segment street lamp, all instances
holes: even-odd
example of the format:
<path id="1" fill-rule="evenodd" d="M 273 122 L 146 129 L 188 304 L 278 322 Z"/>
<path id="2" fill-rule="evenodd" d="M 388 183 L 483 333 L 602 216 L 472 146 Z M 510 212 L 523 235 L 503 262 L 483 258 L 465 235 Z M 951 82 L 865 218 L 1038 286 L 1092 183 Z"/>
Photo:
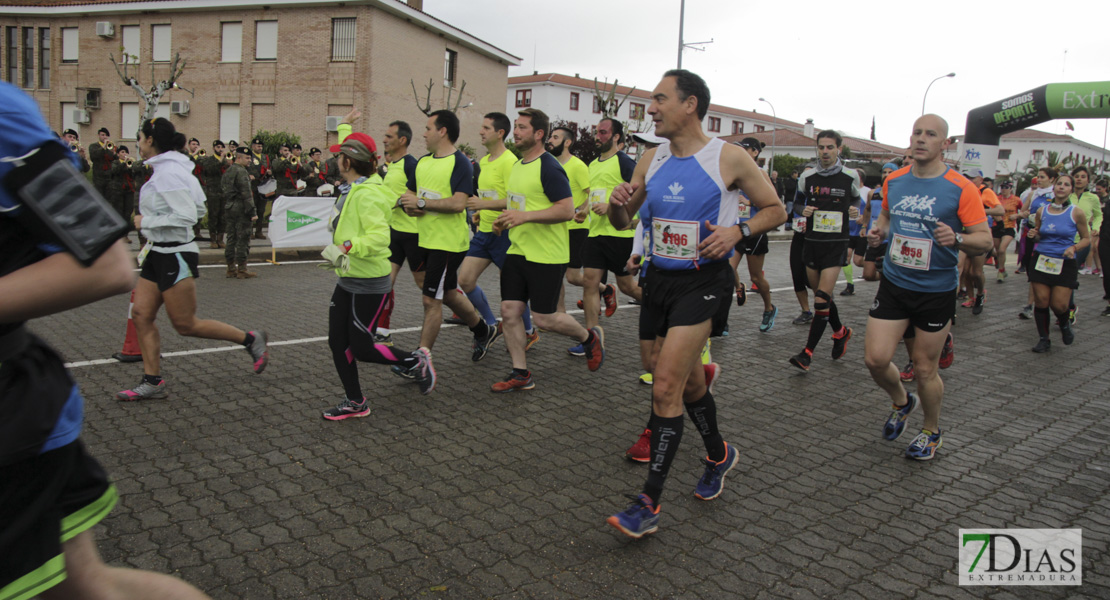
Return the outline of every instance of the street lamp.
<path id="1" fill-rule="evenodd" d="M 922 110 L 922 115 L 926 114 L 925 113 L 925 102 L 930 88 L 932 84 L 941 79 L 946 78 L 950 78 L 955 77 L 956 74 L 953 72 L 936 78 L 929 84 L 923 97 Z"/>
<path id="2" fill-rule="evenodd" d="M 771 108 L 774 121 L 772 127 L 772 146 L 771 157 L 769 162 L 768 175 L 770 175 L 773 171 L 773 164 L 774 158 L 777 123 L 777 116 L 773 104 L 761 97 L 758 101 L 767 103 Z"/>
<path id="3" fill-rule="evenodd" d="M 684 42 L 684 22 L 685 0 L 680 0 L 680 11 L 679 34 L 678 47 L 677 66 L 678 70 L 682 68 L 682 56 L 684 48 L 688 48 L 699 51 L 705 51 L 701 46 L 706 44 L 713 43 L 713 39 L 703 42 L 694 42 L 688 43 Z"/>

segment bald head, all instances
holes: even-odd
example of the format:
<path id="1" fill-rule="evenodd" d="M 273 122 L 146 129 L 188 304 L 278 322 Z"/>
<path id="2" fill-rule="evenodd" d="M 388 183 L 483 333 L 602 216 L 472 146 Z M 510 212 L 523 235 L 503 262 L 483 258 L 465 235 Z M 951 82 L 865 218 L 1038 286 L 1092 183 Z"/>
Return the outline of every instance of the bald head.
<path id="1" fill-rule="evenodd" d="M 943 169 L 943 154 L 950 144 L 948 137 L 948 123 L 942 118 L 933 114 L 928 114 L 920 117 L 915 121 L 910 140 L 910 155 L 914 161 L 918 170 L 924 168 L 929 172 Z"/>
<path id="2" fill-rule="evenodd" d="M 941 117 L 935 114 L 926 114 L 918 118 L 915 122 L 914 129 L 932 130 L 936 132 L 939 137 L 948 138 L 949 127 L 947 122 Z"/>

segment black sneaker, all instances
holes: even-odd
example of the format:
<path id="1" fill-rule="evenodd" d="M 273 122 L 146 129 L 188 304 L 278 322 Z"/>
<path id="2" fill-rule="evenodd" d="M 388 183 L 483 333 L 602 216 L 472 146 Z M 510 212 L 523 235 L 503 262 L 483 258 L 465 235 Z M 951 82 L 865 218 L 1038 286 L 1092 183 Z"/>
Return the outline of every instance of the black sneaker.
<path id="1" fill-rule="evenodd" d="M 1069 345 L 1073 343 L 1075 336 L 1070 324 L 1061 324 L 1060 329 L 1062 337 L 1062 340 L 1065 345 Z"/>
<path id="2" fill-rule="evenodd" d="M 1044 353 L 1048 351 L 1051 347 L 1051 343 L 1048 337 L 1042 337 L 1036 345 L 1032 349 L 1033 352 L 1038 353 Z"/>
<path id="3" fill-rule="evenodd" d="M 1107 306 L 1100 314 L 1101 316 L 1106 317 L 1110 317 L 1110 306 Z"/>
<path id="4" fill-rule="evenodd" d="M 740 282 L 737 287 L 736 292 L 736 301 L 738 307 L 742 307 L 746 302 L 746 290 L 744 282 Z"/>
<path id="5" fill-rule="evenodd" d="M 482 337 L 475 337 L 472 347 L 472 361 L 477 362 L 484 358 L 495 341 L 501 337 L 502 331 L 499 327 L 487 325 L 488 333 Z"/>
<path id="6" fill-rule="evenodd" d="M 985 300 L 985 294 L 979 294 L 975 296 L 974 303 L 972 309 L 972 315 L 978 315 L 982 313 Z"/>
<path id="7" fill-rule="evenodd" d="M 840 294 L 840 296 L 850 296 L 854 295 L 854 283 L 847 283 L 845 288 Z"/>
<path id="8" fill-rule="evenodd" d="M 790 363 L 803 371 L 808 372 L 811 362 L 811 352 L 807 349 L 805 349 L 793 357 L 790 358 Z"/>
<path id="9" fill-rule="evenodd" d="M 808 324 L 812 321 L 813 317 L 813 311 L 802 311 L 792 322 L 792 324 L 797 325 L 801 325 Z"/>
<path id="10" fill-rule="evenodd" d="M 833 339 L 832 358 L 835 360 L 843 357 L 846 351 L 848 341 L 851 339 L 853 330 L 845 325 L 839 333 L 834 333 L 832 337 Z"/>

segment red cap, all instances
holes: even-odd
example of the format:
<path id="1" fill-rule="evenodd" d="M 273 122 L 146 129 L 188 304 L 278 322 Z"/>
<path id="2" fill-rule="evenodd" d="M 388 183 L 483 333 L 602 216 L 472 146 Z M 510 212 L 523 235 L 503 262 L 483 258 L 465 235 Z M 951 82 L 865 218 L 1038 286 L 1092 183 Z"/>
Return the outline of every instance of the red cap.
<path id="1" fill-rule="evenodd" d="M 366 134 L 358 132 L 347 135 L 342 144 L 330 146 L 329 150 L 334 153 L 341 152 L 357 160 L 368 162 L 377 158 L 376 153 L 376 144 L 373 138 Z"/>

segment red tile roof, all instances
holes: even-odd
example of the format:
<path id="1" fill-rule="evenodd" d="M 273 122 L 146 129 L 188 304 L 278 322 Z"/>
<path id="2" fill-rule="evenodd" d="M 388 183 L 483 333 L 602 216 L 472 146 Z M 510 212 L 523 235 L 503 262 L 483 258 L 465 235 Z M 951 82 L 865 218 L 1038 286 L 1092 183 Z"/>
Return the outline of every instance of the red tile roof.
<path id="1" fill-rule="evenodd" d="M 791 130 L 779 130 L 774 133 L 770 131 L 721 136 L 722 140 L 729 143 L 738 142 L 747 137 L 751 137 L 765 143 L 767 148 L 770 148 L 773 140 L 776 147 L 804 147 L 811 148 L 815 146 L 816 139 Z M 873 156 L 902 156 L 906 149 L 885 144 L 876 141 L 848 136 L 843 136 L 845 146 L 849 148 L 853 154 Z"/>

